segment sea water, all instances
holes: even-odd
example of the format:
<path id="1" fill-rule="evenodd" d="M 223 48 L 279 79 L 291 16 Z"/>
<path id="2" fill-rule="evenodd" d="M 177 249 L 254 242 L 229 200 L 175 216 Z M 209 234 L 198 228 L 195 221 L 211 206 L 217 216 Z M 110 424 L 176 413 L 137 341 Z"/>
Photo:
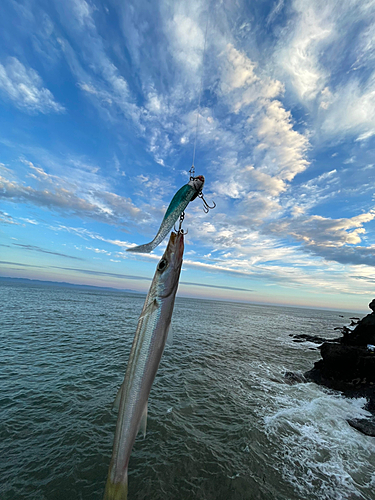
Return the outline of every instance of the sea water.
<path id="1" fill-rule="evenodd" d="M 339 334 L 333 328 L 349 324 L 349 313 L 190 299 L 177 297 L 172 321 L 173 343 L 166 347 L 150 396 L 146 438 L 137 437 L 129 465 L 129 500 L 307 500 L 375 499 L 375 438 L 365 436 L 348 425 L 347 418 L 365 417 L 369 415 L 363 408 L 365 399 L 345 399 L 338 393 L 311 383 L 287 384 L 284 378 L 285 371 L 304 372 L 321 356 L 314 343 L 293 343 L 290 334 L 306 333 L 334 338 Z M 98 500 L 102 498 L 110 459 L 117 416 L 112 405 L 123 378 L 137 322 L 145 297 L 139 294 L 5 283 L 0 286 L 0 500 Z"/>

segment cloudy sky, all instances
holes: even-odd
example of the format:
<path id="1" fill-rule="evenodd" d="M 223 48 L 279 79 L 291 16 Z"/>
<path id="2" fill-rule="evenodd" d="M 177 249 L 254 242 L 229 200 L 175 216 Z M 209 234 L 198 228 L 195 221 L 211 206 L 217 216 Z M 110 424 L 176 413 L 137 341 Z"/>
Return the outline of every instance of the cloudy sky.
<path id="1" fill-rule="evenodd" d="M 173 193 L 188 181 L 188 171 L 192 163 L 199 98 L 200 102 L 195 162 L 196 173 L 207 177 L 204 191 L 207 202 L 216 201 L 217 207 L 205 215 L 199 198 L 188 206 L 184 226 L 187 233 L 180 295 L 365 311 L 375 292 L 375 0 L 364 0 L 176 1 L 160 0 L 4 0 L 0 22 L 0 275 L 77 283 L 146 291 L 165 243 L 149 255 L 125 253 L 127 247 L 153 239 Z"/>

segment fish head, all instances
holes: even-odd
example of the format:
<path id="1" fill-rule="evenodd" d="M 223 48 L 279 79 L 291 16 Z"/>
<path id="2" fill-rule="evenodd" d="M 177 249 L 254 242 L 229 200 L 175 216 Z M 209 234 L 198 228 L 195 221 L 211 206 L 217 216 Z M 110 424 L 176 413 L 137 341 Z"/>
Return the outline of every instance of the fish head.
<path id="1" fill-rule="evenodd" d="M 176 293 L 176 288 L 178 287 L 179 277 L 181 269 L 184 249 L 184 235 L 182 231 L 176 232 L 172 232 L 166 249 L 157 266 L 156 272 L 158 276 L 160 295 L 163 298 Z"/>
<path id="2" fill-rule="evenodd" d="M 191 178 L 191 180 L 187 183 L 190 185 L 199 193 L 203 190 L 205 179 L 203 175 L 199 175 L 199 176 Z"/>

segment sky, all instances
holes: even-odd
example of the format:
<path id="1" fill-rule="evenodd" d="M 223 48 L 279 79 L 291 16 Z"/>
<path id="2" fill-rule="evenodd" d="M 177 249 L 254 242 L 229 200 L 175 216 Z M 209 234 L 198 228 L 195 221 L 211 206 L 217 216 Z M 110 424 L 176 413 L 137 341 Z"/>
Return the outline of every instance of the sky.
<path id="1" fill-rule="evenodd" d="M 375 290 L 375 0 L 260 0 L 256 1 L 160 0 L 2 0 L 0 22 L 0 275 L 147 291 L 167 240 L 149 255 L 125 252 L 129 246 L 148 242 L 154 237 L 173 194 L 188 181 L 196 136 L 195 173 L 206 177 L 204 192 L 207 202 L 218 206 L 206 214 L 199 198 L 188 205 L 183 228 L 187 231 L 179 294 L 184 296 L 366 312 Z"/>

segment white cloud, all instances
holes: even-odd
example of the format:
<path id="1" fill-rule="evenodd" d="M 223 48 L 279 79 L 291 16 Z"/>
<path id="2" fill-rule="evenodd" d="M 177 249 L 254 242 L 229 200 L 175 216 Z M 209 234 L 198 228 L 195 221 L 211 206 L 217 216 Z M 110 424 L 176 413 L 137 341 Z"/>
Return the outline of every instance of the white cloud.
<path id="1" fill-rule="evenodd" d="M 272 99 L 284 92 L 284 87 L 280 81 L 271 78 L 265 75 L 261 78 L 257 75 L 255 70 L 257 66 L 245 53 L 237 49 L 230 43 L 228 43 L 225 51 L 221 54 L 221 58 L 225 58 L 221 76 L 221 92 L 231 101 L 231 105 L 235 113 L 238 113 L 243 107 L 253 103 L 261 98 Z"/>
<path id="2" fill-rule="evenodd" d="M 375 266 L 375 246 L 357 246 L 358 237 L 365 236 L 363 225 L 375 217 L 375 211 L 349 219 L 325 220 L 314 217 L 300 218 L 296 223 L 285 219 L 273 223 L 273 227 L 264 224 L 257 230 L 249 231 L 247 227 L 240 226 L 243 221 L 241 214 L 235 213 L 239 221 L 237 228 L 233 222 L 234 217 L 227 213 L 224 220 L 219 221 L 220 217 L 214 216 L 215 222 L 214 231 L 205 231 L 200 224 L 189 227 L 189 234 L 196 240 L 201 240 L 207 250 L 217 249 L 216 258 L 204 259 L 198 255 L 195 259 L 195 267 L 212 272 L 237 273 L 268 281 L 273 284 L 284 283 L 288 288 L 307 286 L 309 290 L 320 294 L 334 292 L 359 294 L 368 293 L 370 286 L 363 280 L 363 284 L 356 278 L 349 275 L 359 273 L 364 276 L 373 277 L 371 267 Z M 315 237 L 314 243 L 311 237 Z"/>
<path id="3" fill-rule="evenodd" d="M 303 172 L 308 167 L 309 163 L 306 158 L 306 153 L 310 143 L 306 137 L 293 129 L 291 113 L 285 110 L 280 101 L 261 100 L 257 114 L 257 118 L 252 125 L 251 134 L 256 141 L 253 148 L 252 161 L 250 165 L 241 166 L 236 159 L 222 165 L 221 170 L 222 180 L 214 184 L 214 188 L 220 197 L 227 196 L 240 200 L 236 207 L 238 212 L 242 216 L 238 220 L 238 224 L 244 224 L 254 228 L 262 224 L 265 219 L 273 214 L 279 216 L 282 212 L 280 197 L 287 189 L 289 184 L 297 174 Z"/>
<path id="4" fill-rule="evenodd" d="M 57 38 L 73 74 L 76 78 L 78 86 L 103 109 L 105 118 L 114 121 L 118 120 L 118 111 L 131 118 L 134 124 L 139 127 L 140 110 L 135 103 L 126 80 L 119 69 L 108 55 L 103 39 L 98 32 L 93 15 L 93 8 L 83 0 L 71 0 L 57 4 L 58 8 L 65 20 L 65 26 L 67 30 L 78 42 L 81 48 L 80 57 L 76 54 L 67 38 Z M 71 9 L 75 14 L 75 19 L 71 19 Z"/>
<path id="5" fill-rule="evenodd" d="M 259 79 L 254 72 L 256 66 L 244 53 L 237 50 L 235 48 L 230 42 L 227 46 L 226 55 L 228 66 L 224 74 L 225 76 L 222 80 L 221 85 L 222 91 L 225 93 L 229 92 L 235 89 L 242 88 L 258 81 Z"/>
<path id="6" fill-rule="evenodd" d="M 16 219 L 6 212 L 4 212 L 0 210 L 0 222 L 3 223 L 10 224 L 19 225 L 20 223 L 16 221 Z"/>
<path id="7" fill-rule="evenodd" d="M 262 167 L 268 173 L 277 173 L 280 178 L 290 181 L 299 173 L 305 170 L 309 164 L 305 157 L 305 154 L 309 145 L 308 139 L 303 135 L 293 129 L 291 113 L 285 110 L 280 101 L 275 100 L 265 103 L 265 112 L 259 123 L 259 127 L 257 131 L 258 137 L 262 141 L 258 146 L 259 149 L 265 150 L 266 154 Z"/>
<path id="8" fill-rule="evenodd" d="M 202 63 L 204 40 L 204 33 L 195 18 L 196 13 L 190 12 L 186 13 L 183 5 L 175 4 L 175 13 L 173 17 L 168 23 L 172 44 L 172 52 L 176 60 L 183 69 L 187 72 L 189 71 L 195 73 Z"/>
<path id="9" fill-rule="evenodd" d="M 249 181 L 252 185 L 254 182 L 254 189 L 258 189 L 260 191 L 265 191 L 272 196 L 277 196 L 281 193 L 286 190 L 286 183 L 281 179 L 275 176 L 274 177 L 260 170 L 256 170 L 253 166 L 249 166 L 244 169 L 244 174 L 249 176 L 253 182 Z"/>
<path id="10" fill-rule="evenodd" d="M 214 184 L 215 191 L 220 195 L 240 200 L 236 207 L 241 215 L 241 222 L 255 227 L 263 222 L 264 218 L 281 211 L 279 198 L 297 174 L 305 171 L 309 164 L 306 158 L 307 151 L 310 146 L 306 136 L 295 130 L 291 113 L 275 97 L 283 92 L 283 85 L 278 81 L 263 74 L 259 75 L 256 66 L 245 53 L 236 49 L 233 44 L 227 44 L 226 50 L 220 55 L 227 63 L 222 65 L 221 88 L 222 97 L 238 116 L 236 125 L 228 130 L 223 128 L 225 124 L 213 120 L 214 130 L 212 134 L 218 137 L 220 144 L 226 144 L 226 157 L 220 166 L 220 180 Z M 252 152 L 246 157 L 239 159 L 246 150 Z M 251 218 L 246 215 L 251 213 Z"/>
<path id="11" fill-rule="evenodd" d="M 373 6 L 371 10 L 371 3 L 367 1 L 367 5 L 370 9 L 363 8 L 362 14 L 365 20 L 366 20 L 370 23 L 362 29 L 359 34 L 358 44 L 356 50 L 356 59 L 352 66 L 353 69 L 356 70 L 363 68 L 368 68 L 372 69 L 375 58 L 375 25 L 373 21 Z M 365 8 L 366 2 L 360 2 Z"/>
<path id="12" fill-rule="evenodd" d="M 147 98 L 148 96 L 148 102 L 146 105 L 147 109 L 152 113 L 158 114 L 164 111 L 164 107 L 163 105 L 161 96 L 158 95 L 154 89 L 153 91 L 149 92 Z"/>
<path id="13" fill-rule="evenodd" d="M 65 231 L 80 237 L 81 238 L 86 240 L 91 239 L 105 242 L 113 245 L 118 246 L 124 249 L 131 247 L 133 244 L 126 241 L 120 240 L 114 240 L 106 238 L 96 233 L 91 231 L 86 228 L 78 227 L 71 227 L 60 224 L 57 226 L 50 226 L 49 229 L 56 231 Z M 124 256 L 128 257 L 131 255 L 127 252 Z"/>
<path id="14" fill-rule="evenodd" d="M 30 112 L 39 112 L 45 114 L 52 112 L 60 113 L 64 111 L 64 107 L 55 101 L 54 97 L 50 91 L 44 87 L 42 80 L 36 71 L 31 68 L 26 68 L 16 57 L 10 57 L 4 65 L 0 64 L 0 90 L 20 108 Z"/>
<path id="15" fill-rule="evenodd" d="M 338 262 L 373 265 L 374 248 L 368 243 L 367 225 L 373 219 L 372 212 L 353 217 L 332 219 L 315 215 L 313 208 L 339 194 L 342 201 L 353 186 L 343 181 L 345 175 L 336 158 L 335 168 L 312 161 L 310 175 L 308 154 L 321 129 L 325 139 L 350 132 L 362 143 L 373 135 L 373 88 L 367 56 L 373 54 L 372 29 L 364 29 L 359 53 L 348 62 L 356 61 L 351 73 L 341 74 L 342 57 L 334 67 L 332 55 L 340 55 L 340 44 L 348 32 L 340 28 L 344 18 L 357 1 L 343 1 L 338 9 L 334 1 L 276 0 L 266 22 L 274 36 L 280 36 L 275 53 L 271 58 L 273 37 L 255 43 L 255 31 L 260 38 L 263 27 L 255 27 L 254 20 L 238 23 L 238 5 L 228 2 L 225 9 L 212 9 L 208 33 L 206 58 L 203 54 L 207 2 L 112 3 L 110 7 L 123 31 L 108 36 L 104 33 L 105 21 L 95 10 L 94 4 L 83 0 L 55 2 L 61 24 L 59 57 L 64 54 L 83 97 L 93 104 L 125 150 L 123 138 L 131 128 L 130 137 L 138 136 L 136 146 L 145 148 L 155 160 L 141 166 L 137 174 L 128 176 L 124 188 L 138 199 L 138 207 L 131 199 L 114 194 L 104 165 L 91 165 L 87 159 L 61 158 L 28 165 L 27 185 L 5 171 L 4 194 L 11 200 L 46 207 L 52 211 L 116 225 L 138 225 L 138 232 L 148 237 L 156 229 L 175 187 L 164 173 L 175 168 L 177 173 L 190 166 L 180 167 L 193 145 L 200 85 L 203 75 L 203 90 L 199 120 L 197 158 L 207 179 L 205 190 L 207 201 L 214 199 L 219 206 L 208 216 L 203 215 L 199 199 L 189 207 L 185 223 L 189 230 L 186 244 L 199 243 L 206 247 L 201 258 L 199 246 L 194 246 L 194 257 L 184 265 L 214 272 L 233 273 L 247 277 L 264 277 L 273 283 L 277 281 L 342 290 L 350 287 L 336 279 Z M 114 238 L 110 239 L 82 228 L 69 228 L 70 232 L 91 240 L 91 250 L 98 254 L 108 252 L 97 247 L 102 242 L 124 249 L 134 244 Z M 120 162 L 110 153 L 116 173 L 120 173 Z M 121 164 L 126 168 L 133 155 L 124 154 Z M 346 157 L 361 158 L 357 151 L 347 150 Z M 356 209 L 347 203 L 347 214 Z M 359 68 L 366 68 L 365 79 Z M 144 258 L 157 259 L 158 254 Z"/>
<path id="16" fill-rule="evenodd" d="M 332 136 L 351 134 L 357 135 L 357 139 L 360 141 L 366 140 L 375 134 L 375 71 L 371 79 L 364 85 L 355 79 L 350 80 L 342 84 L 332 95 L 331 102 L 326 112 L 322 117 L 322 132 L 327 135 Z"/>
<path id="17" fill-rule="evenodd" d="M 130 222 L 143 220 L 144 216 L 142 211 L 132 203 L 130 199 L 118 195 L 104 190 L 90 190 L 80 193 L 78 187 L 71 183 L 68 189 L 65 180 L 57 176 L 51 176 L 42 169 L 31 165 L 30 167 L 39 173 L 36 179 L 41 187 L 35 188 L 24 184 L 16 180 L 10 180 L 0 175 L 0 198 L 17 203 L 22 202 L 57 211 L 64 216 L 74 216 L 122 226 Z"/>
<path id="18" fill-rule="evenodd" d="M 299 215 L 308 213 L 320 204 L 335 199 L 343 189 L 343 182 L 335 168 L 334 169 L 312 178 L 307 181 L 295 186 L 292 192 L 286 194 L 283 200 L 284 209 L 290 209 L 291 213 L 294 217 Z"/>
<path id="19" fill-rule="evenodd" d="M 320 103 L 320 108 L 324 109 L 325 111 L 330 106 L 333 100 L 334 99 L 332 94 L 328 87 L 326 87 L 321 91 L 320 95 L 321 99 L 322 99 Z"/>
<path id="20" fill-rule="evenodd" d="M 23 218 L 21 217 L 20 219 L 30 224 L 35 225 L 39 225 L 39 222 L 38 222 L 33 219 L 27 218 Z"/>
<path id="21" fill-rule="evenodd" d="M 85 0 L 73 0 L 72 3 L 73 10 L 72 8 L 73 13 L 78 20 L 81 25 L 86 25 L 84 24 L 92 25 L 92 19 L 91 17 L 92 13 L 92 9 L 89 5 Z"/>
<path id="22" fill-rule="evenodd" d="M 321 257 L 343 263 L 375 265 L 375 253 L 373 247 L 360 246 L 366 234 L 364 224 L 369 222 L 375 219 L 375 209 L 368 212 L 349 218 L 332 219 L 320 216 L 300 216 L 292 220 L 284 219 L 270 223 L 263 229 L 274 235 L 283 236 L 289 235 L 297 241 L 301 242 L 305 249 Z"/>
<path id="23" fill-rule="evenodd" d="M 265 234 L 244 229 L 235 230 L 228 221 L 227 228 L 221 230 L 217 226 L 213 232 L 203 231 L 203 235 L 193 230 L 195 239 L 200 235 L 205 242 L 207 249 L 218 248 L 217 258 L 210 257 L 205 259 L 197 256 L 194 261 L 183 262 L 188 267 L 193 267 L 212 272 L 219 272 L 236 274 L 269 281 L 269 283 L 284 283 L 289 287 L 302 286 L 308 286 L 309 290 L 322 291 L 350 292 L 351 287 L 357 293 L 363 293 L 363 286 L 358 286 L 358 282 L 354 279 L 349 279 L 348 275 L 343 275 L 342 265 L 332 261 L 341 261 L 346 264 L 363 264 L 374 265 L 374 255 L 370 248 L 361 248 L 357 254 L 354 247 L 326 247 L 324 256 L 315 251 L 315 247 L 311 246 L 306 249 L 300 245 L 292 245 L 288 246 L 285 242 L 286 233 L 282 233 L 281 238 L 277 237 L 273 234 Z M 364 265 L 362 267 L 364 275 L 371 275 L 371 271 Z"/>
<path id="24" fill-rule="evenodd" d="M 300 99 L 308 101 L 315 98 L 326 85 L 328 74 L 320 60 L 320 52 L 323 44 L 327 44 L 334 34 L 334 24 L 331 20 L 332 5 L 328 2 L 312 2 L 308 0 L 294 0 L 292 5 L 296 13 L 289 22 L 287 29 L 282 32 L 283 39 L 280 46 L 275 55 L 275 60 L 289 77 L 294 88 Z"/>
<path id="25" fill-rule="evenodd" d="M 293 89 L 298 99 L 309 111 L 316 130 L 316 136 L 321 142 L 336 136 L 341 139 L 347 135 L 357 136 L 357 141 L 363 141 L 375 135 L 375 77 L 373 62 L 375 57 L 374 40 L 374 26 L 375 12 L 373 2 L 365 0 L 342 1 L 339 9 L 333 0 L 326 1 L 293 0 L 292 7 L 295 15 L 291 16 L 280 37 L 273 59 L 289 83 L 289 88 Z"/>
<path id="26" fill-rule="evenodd" d="M 276 4 L 276 1 L 275 4 L 270 13 L 267 17 L 267 25 L 271 24 L 276 20 L 278 15 L 282 10 L 283 9 L 285 0 L 278 0 Z"/>
<path id="27" fill-rule="evenodd" d="M 297 238 L 301 238 L 309 244 L 319 244 L 325 246 L 332 246 L 355 245 L 361 243 L 361 235 L 365 234 L 365 230 L 363 224 L 372 220 L 375 218 L 375 211 L 345 219 L 331 219 L 320 216 L 312 216 L 304 220 L 300 224 L 295 220 L 292 224 L 293 226 L 292 231 Z"/>
<path id="28" fill-rule="evenodd" d="M 90 250 L 96 253 L 101 254 L 105 254 L 109 256 L 113 253 L 106 250 L 97 248 L 90 247 L 86 247 L 87 250 Z"/>

